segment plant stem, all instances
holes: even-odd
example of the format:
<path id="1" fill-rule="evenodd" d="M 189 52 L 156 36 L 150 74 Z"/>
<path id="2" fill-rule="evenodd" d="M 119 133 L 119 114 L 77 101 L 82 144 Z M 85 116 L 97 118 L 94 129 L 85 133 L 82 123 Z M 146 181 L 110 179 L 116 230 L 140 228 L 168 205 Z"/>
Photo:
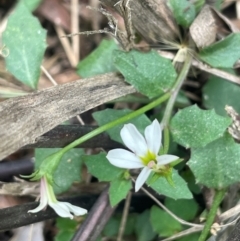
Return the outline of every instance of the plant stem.
<path id="1" fill-rule="evenodd" d="M 115 126 L 126 122 L 140 115 L 153 108 L 167 100 L 170 96 L 170 93 L 165 93 L 163 96 L 157 99 L 156 99 L 147 105 L 133 112 L 118 119 L 104 125 L 92 131 L 76 140 L 65 147 L 61 150 L 64 153 L 77 146 L 82 143 L 107 130 L 110 129 Z"/>
<path id="2" fill-rule="evenodd" d="M 168 126 L 172 111 L 178 94 L 183 84 L 191 66 L 192 58 L 190 54 L 186 53 L 186 58 L 183 66 L 181 72 L 180 72 L 175 84 L 172 89 L 171 92 L 171 96 L 169 100 L 168 101 L 161 125 L 164 130 L 166 126 Z M 179 50 L 182 51 L 184 50 Z"/>
<path id="3" fill-rule="evenodd" d="M 212 225 L 217 212 L 217 210 L 225 194 L 226 190 L 227 189 L 224 189 L 220 190 L 216 190 L 215 196 L 212 204 L 211 208 L 207 217 L 207 220 L 200 236 L 198 240 L 199 241 L 205 241 L 208 235 Z"/>

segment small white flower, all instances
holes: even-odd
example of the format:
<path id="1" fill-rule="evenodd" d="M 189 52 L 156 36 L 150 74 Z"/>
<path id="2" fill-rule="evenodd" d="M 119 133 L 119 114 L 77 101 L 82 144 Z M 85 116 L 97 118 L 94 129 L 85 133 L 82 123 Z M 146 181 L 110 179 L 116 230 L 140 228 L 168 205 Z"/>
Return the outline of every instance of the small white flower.
<path id="1" fill-rule="evenodd" d="M 32 210 L 27 211 L 33 213 L 39 212 L 39 211 L 44 209 L 47 205 L 47 204 L 54 209 L 54 210 L 59 216 L 63 217 L 67 217 L 72 219 L 73 217 L 72 213 L 77 216 L 83 215 L 87 213 L 87 210 L 71 204 L 67 202 L 61 202 L 57 201 L 57 200 L 54 193 L 52 185 L 48 182 L 46 177 L 44 175 L 41 179 L 40 186 L 40 203 L 38 207 Z"/>
<path id="2" fill-rule="evenodd" d="M 133 124 L 125 124 L 120 133 L 122 139 L 124 143 L 132 152 L 122 149 L 115 149 L 108 152 L 107 157 L 111 164 L 121 168 L 133 169 L 138 168 L 143 168 L 138 177 L 136 181 L 135 187 L 135 191 L 138 191 L 147 180 L 152 171 L 156 171 L 157 172 L 165 168 L 164 165 L 168 164 L 180 158 L 173 155 L 163 155 L 159 156 L 158 154 L 161 146 L 162 134 L 161 128 L 159 123 L 156 119 L 150 125 L 146 127 L 144 134 L 145 138 L 141 134 Z"/>

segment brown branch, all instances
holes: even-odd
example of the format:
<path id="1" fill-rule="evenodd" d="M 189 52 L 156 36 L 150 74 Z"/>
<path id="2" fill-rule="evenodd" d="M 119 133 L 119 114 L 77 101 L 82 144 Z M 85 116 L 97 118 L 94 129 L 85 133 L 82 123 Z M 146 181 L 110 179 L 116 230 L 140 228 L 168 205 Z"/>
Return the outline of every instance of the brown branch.
<path id="1" fill-rule="evenodd" d="M 39 137 L 37 137 L 33 143 L 22 147 L 22 149 L 37 148 L 60 148 L 65 146 L 86 134 L 92 131 L 98 127 L 89 126 L 73 125 L 60 125 Z M 108 135 L 104 133 L 103 133 L 85 142 L 78 146 L 76 147 L 81 148 L 96 148 L 101 147 L 104 149 L 110 149 L 114 148 L 123 147 L 122 145 L 110 139 Z"/>
<path id="2" fill-rule="evenodd" d="M 0 104 L 0 160 L 27 144 L 34 143 L 36 138 L 65 121 L 77 115 L 104 103 L 128 94 L 135 92 L 134 88 L 123 81 L 123 77 L 114 73 L 110 73 L 89 78 L 83 79 L 63 85 L 56 86 L 24 96 L 10 99 L 1 103 Z"/>

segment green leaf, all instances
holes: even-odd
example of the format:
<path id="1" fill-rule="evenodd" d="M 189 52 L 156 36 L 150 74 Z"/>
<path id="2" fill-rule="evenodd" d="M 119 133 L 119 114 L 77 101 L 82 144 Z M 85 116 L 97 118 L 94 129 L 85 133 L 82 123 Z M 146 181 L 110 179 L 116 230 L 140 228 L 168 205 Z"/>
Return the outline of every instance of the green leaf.
<path id="1" fill-rule="evenodd" d="M 108 161 L 106 157 L 106 153 L 99 153 L 101 154 L 93 155 L 85 155 L 82 157 L 84 161 L 87 166 L 88 170 L 91 174 L 99 179 L 99 181 L 110 181 L 114 180 L 120 176 L 126 170 L 118 168 L 114 166 Z"/>
<path id="2" fill-rule="evenodd" d="M 37 88 L 38 81 L 40 74 L 40 68 L 43 58 L 44 53 L 46 48 L 46 32 L 41 26 L 37 18 L 34 17 L 24 4 L 18 4 L 14 12 L 10 15 L 6 29 L 3 34 L 3 43 L 9 51 L 9 55 L 5 58 L 7 70 L 13 74 L 18 80 L 32 88 Z"/>
<path id="3" fill-rule="evenodd" d="M 194 4 L 193 3 L 186 0 L 170 0 L 169 4 L 173 12 L 173 14 L 178 24 L 185 28 L 189 27 L 195 18 L 196 13 Z"/>
<path id="4" fill-rule="evenodd" d="M 104 236 L 111 237 L 113 237 L 117 235 L 119 231 L 119 229 L 121 222 L 122 218 L 122 214 L 120 215 L 115 215 L 109 219 L 108 223 L 105 226 L 103 232 Z M 133 233 L 135 224 L 136 222 L 136 214 L 129 214 L 127 219 L 124 231 L 124 235 L 130 235 Z"/>
<path id="5" fill-rule="evenodd" d="M 156 232 L 162 237 L 167 237 L 172 235 L 182 230 L 182 227 L 180 223 L 173 218 L 167 213 L 161 209 L 156 206 L 152 206 L 150 216 L 151 223 L 154 230 Z"/>
<path id="6" fill-rule="evenodd" d="M 57 218 L 57 220 L 56 225 L 58 229 L 63 230 L 75 230 L 78 224 L 77 221 L 69 219 L 63 218 Z"/>
<path id="7" fill-rule="evenodd" d="M 165 206 L 175 214 L 179 217 L 187 221 L 190 221 L 194 219 L 197 214 L 199 207 L 197 203 L 196 203 L 194 199 L 188 199 L 190 200 L 184 199 L 174 200 L 170 198 L 166 198 L 165 201 Z"/>
<path id="8" fill-rule="evenodd" d="M 145 210 L 145 211 L 137 216 L 137 218 L 135 228 L 135 232 L 137 236 L 137 241 L 149 241 L 153 240 L 156 235 L 156 233 L 154 232 L 150 222 L 150 212 L 149 210 Z"/>
<path id="9" fill-rule="evenodd" d="M 29 10 L 30 11 L 34 11 L 40 4 L 42 0 L 21 0 L 20 3 L 23 2 L 25 5 Z"/>
<path id="10" fill-rule="evenodd" d="M 114 51 L 113 61 L 117 69 L 122 73 L 125 78 L 127 82 L 134 86 L 139 92 L 151 98 L 162 94 L 170 90 L 174 83 L 177 75 L 171 61 L 160 56 L 157 52 L 153 51 L 146 53 L 140 52 L 133 50 L 129 52 L 118 51 Z"/>
<path id="11" fill-rule="evenodd" d="M 71 240 L 73 236 L 76 231 L 76 230 L 78 223 L 74 220 L 72 220 L 64 218 L 57 218 L 57 222 L 56 225 L 58 229 L 58 232 L 54 239 L 54 241 L 69 241 Z"/>
<path id="12" fill-rule="evenodd" d="M 225 106 L 227 105 L 232 106 L 239 114 L 240 112 L 240 107 L 239 103 L 240 89 L 239 85 L 234 84 L 226 80 L 222 79 L 218 77 L 211 77 L 205 85 L 203 89 L 204 105 L 205 107 L 210 109 L 214 108 L 216 112 L 220 115 L 227 116 L 227 114 L 225 110 Z"/>
<path id="13" fill-rule="evenodd" d="M 129 191 L 132 187 L 132 184 L 130 180 L 127 180 L 123 178 L 117 178 L 111 182 L 110 185 L 109 194 L 110 202 L 112 207 L 119 203 L 121 200 L 125 199 Z"/>
<path id="14" fill-rule="evenodd" d="M 53 184 L 54 192 L 58 194 L 65 191 L 69 189 L 73 182 L 78 181 L 78 183 L 81 179 L 80 175 L 82 162 L 81 157 L 84 153 L 84 149 L 73 149 L 69 151 L 63 156 L 63 157 L 57 169 L 54 174 L 53 179 L 54 177 L 54 186 Z M 45 158 L 61 149 L 59 148 L 39 148 L 35 149 L 35 169 L 37 169 Z"/>
<path id="15" fill-rule="evenodd" d="M 188 163 L 196 178 L 196 181 L 207 186 L 207 187 L 219 189 L 227 187 L 234 183 L 240 181 L 240 145 L 234 142 L 231 136 L 227 132 L 224 136 L 202 148 L 192 148 L 190 161 Z"/>
<path id="16" fill-rule="evenodd" d="M 199 53 L 199 57 L 205 62 L 212 66 L 212 67 L 221 68 L 233 68 L 233 66 L 238 59 L 240 59 L 240 43 L 239 45 L 240 39 L 240 33 L 236 33 L 230 35 L 224 39 L 212 45 L 205 48 Z"/>
<path id="17" fill-rule="evenodd" d="M 105 226 L 103 232 L 104 236 L 109 237 L 113 237 L 117 235 L 119 230 L 120 222 L 120 220 L 115 217 L 111 217 L 108 222 Z"/>
<path id="18" fill-rule="evenodd" d="M 173 170 L 172 177 L 172 181 L 173 179 L 174 186 L 170 185 L 168 181 L 163 177 L 162 178 L 158 178 L 155 182 L 151 183 L 151 177 L 147 180 L 147 184 L 157 192 L 160 194 L 161 194 L 174 199 L 190 199 L 192 198 L 192 194 L 189 189 L 186 183 L 178 173 L 176 170 Z"/>
<path id="19" fill-rule="evenodd" d="M 77 73 L 84 78 L 91 77 L 97 75 L 116 71 L 116 69 L 113 64 L 112 61 L 113 50 L 119 49 L 118 48 L 118 46 L 114 40 L 103 40 L 97 48 L 83 60 L 78 64 L 77 69 Z"/>
<path id="20" fill-rule="evenodd" d="M 228 117 L 223 117 L 216 114 L 214 110 L 201 110 L 195 105 L 188 107 L 183 109 L 178 112 L 173 118 L 170 125 L 170 129 L 174 140 L 179 144 L 187 148 L 192 147 L 202 147 L 215 140 L 223 135 L 226 129 L 231 123 L 231 119 Z"/>
<path id="21" fill-rule="evenodd" d="M 131 110 L 126 109 L 122 110 L 106 109 L 105 110 L 96 112 L 93 113 L 93 118 L 95 119 L 99 126 L 101 126 L 112 121 L 124 116 L 132 112 Z M 128 121 L 128 123 L 131 123 L 135 125 L 138 130 L 142 133 L 144 133 L 145 127 L 151 124 L 151 122 L 146 115 L 141 115 L 137 117 Z M 124 123 L 122 124 L 112 128 L 107 131 L 111 138 L 112 139 L 118 142 L 123 143 L 120 136 L 120 131 L 123 127 Z"/>

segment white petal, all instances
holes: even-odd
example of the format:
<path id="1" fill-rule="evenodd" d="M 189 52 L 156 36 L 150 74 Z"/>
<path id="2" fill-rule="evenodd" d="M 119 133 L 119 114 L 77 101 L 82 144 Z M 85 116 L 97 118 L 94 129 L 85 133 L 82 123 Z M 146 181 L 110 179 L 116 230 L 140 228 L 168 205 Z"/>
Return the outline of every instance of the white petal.
<path id="1" fill-rule="evenodd" d="M 41 196 L 40 202 L 39 206 L 32 210 L 30 210 L 27 212 L 34 213 L 38 212 L 44 209 L 47 205 L 47 196 L 45 195 L 42 196 L 44 197 Z"/>
<path id="2" fill-rule="evenodd" d="M 122 168 L 130 169 L 139 168 L 143 167 L 144 166 L 140 159 L 135 155 L 135 154 L 123 149 L 115 149 L 110 151 L 109 151 L 106 157 L 112 165 Z"/>
<path id="3" fill-rule="evenodd" d="M 47 205 L 48 202 L 47 193 L 46 185 L 45 180 L 43 177 L 40 182 L 40 202 L 39 206 L 32 210 L 30 210 L 27 212 L 34 213 L 39 212 L 39 211 L 44 209 Z"/>
<path id="4" fill-rule="evenodd" d="M 147 149 L 147 144 L 144 138 L 141 134 L 133 124 L 125 124 L 120 133 L 122 139 L 125 145 L 138 156 L 142 157 L 146 155 L 148 148 Z"/>
<path id="5" fill-rule="evenodd" d="M 49 206 L 51 206 L 58 215 L 62 217 L 67 217 L 73 219 L 73 215 L 70 212 L 68 208 L 64 203 L 60 202 L 52 203 L 54 202 L 49 202 Z"/>
<path id="6" fill-rule="evenodd" d="M 71 204 L 67 202 L 60 202 L 63 203 L 67 206 L 71 213 L 72 213 L 76 216 L 84 215 L 87 214 L 88 211 L 87 210 L 77 206 Z"/>
<path id="7" fill-rule="evenodd" d="M 178 159 L 179 159 L 179 157 L 172 155 L 160 155 L 162 156 L 157 156 L 157 159 L 156 157 L 158 165 L 165 165 L 174 161 Z"/>
<path id="8" fill-rule="evenodd" d="M 148 147 L 148 149 L 156 155 L 157 155 L 160 149 L 162 137 L 162 132 L 161 127 L 158 121 L 155 119 L 152 123 L 152 124 L 146 127 L 145 132 L 145 136 Z"/>
<path id="9" fill-rule="evenodd" d="M 135 187 L 135 191 L 137 192 L 142 186 L 144 184 L 148 178 L 152 170 L 150 168 L 146 167 L 145 166 L 139 175 L 136 180 Z"/>

